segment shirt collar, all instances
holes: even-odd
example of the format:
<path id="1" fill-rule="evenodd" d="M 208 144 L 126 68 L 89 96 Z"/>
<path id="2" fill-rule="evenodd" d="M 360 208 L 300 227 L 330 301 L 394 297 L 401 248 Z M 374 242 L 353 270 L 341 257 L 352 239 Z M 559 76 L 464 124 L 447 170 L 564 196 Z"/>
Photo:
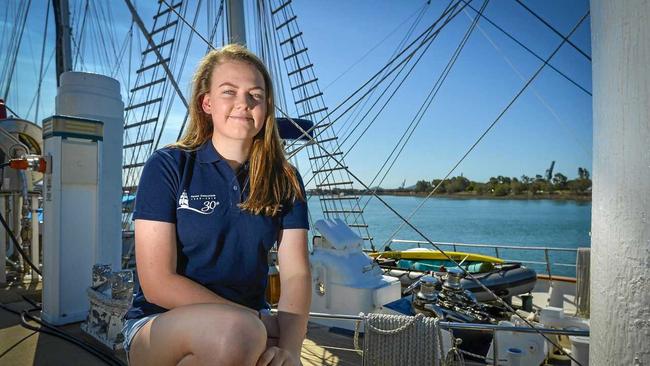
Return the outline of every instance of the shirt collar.
<path id="1" fill-rule="evenodd" d="M 211 139 L 209 139 L 201 145 L 198 150 L 197 155 L 200 162 L 205 163 L 211 163 L 216 162 L 224 159 L 215 149 Z"/>
<path id="2" fill-rule="evenodd" d="M 201 145 L 198 150 L 197 154 L 198 158 L 201 163 L 211 163 L 220 161 L 225 160 L 218 152 L 215 148 L 213 144 L 211 139 L 209 139 Z M 249 170 L 249 160 L 246 160 L 242 166 L 245 170 Z"/>

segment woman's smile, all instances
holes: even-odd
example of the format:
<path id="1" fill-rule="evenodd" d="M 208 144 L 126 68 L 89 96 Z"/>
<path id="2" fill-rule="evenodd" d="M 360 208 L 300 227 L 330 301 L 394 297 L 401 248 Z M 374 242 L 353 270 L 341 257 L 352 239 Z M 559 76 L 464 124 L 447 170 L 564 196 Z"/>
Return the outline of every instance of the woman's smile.
<path id="1" fill-rule="evenodd" d="M 232 116 L 232 115 L 228 117 L 231 119 L 237 120 L 241 121 L 252 122 L 255 120 L 251 117 L 241 116 Z"/>

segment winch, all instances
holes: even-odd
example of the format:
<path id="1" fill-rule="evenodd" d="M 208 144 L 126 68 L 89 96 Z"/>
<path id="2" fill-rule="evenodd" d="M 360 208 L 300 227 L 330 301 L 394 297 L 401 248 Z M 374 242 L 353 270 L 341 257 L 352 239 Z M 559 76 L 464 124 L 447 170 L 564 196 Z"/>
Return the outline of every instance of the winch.
<path id="1" fill-rule="evenodd" d="M 446 321 L 474 323 L 492 323 L 496 324 L 499 319 L 508 317 L 500 307 L 479 303 L 471 292 L 461 287 L 461 281 L 464 277 L 464 272 L 460 269 L 452 268 L 444 272 L 433 273 L 429 275 L 422 276 L 419 280 L 408 288 L 406 292 L 413 291 L 412 304 L 414 312 L 439 318 Z"/>

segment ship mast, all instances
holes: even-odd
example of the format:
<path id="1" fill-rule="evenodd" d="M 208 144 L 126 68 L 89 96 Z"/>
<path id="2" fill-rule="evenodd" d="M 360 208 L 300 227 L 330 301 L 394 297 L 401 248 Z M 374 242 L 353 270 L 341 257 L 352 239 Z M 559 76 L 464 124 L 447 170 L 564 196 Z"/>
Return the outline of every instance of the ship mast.
<path id="1" fill-rule="evenodd" d="M 56 26 L 56 76 L 57 86 L 59 86 L 61 74 L 68 71 L 72 71 L 71 31 L 70 22 L 70 17 L 68 0 L 52 0 Z"/>
<path id="2" fill-rule="evenodd" d="M 229 43 L 237 43 L 246 46 L 245 14 L 243 0 L 228 0 L 227 4 L 228 18 L 227 16 L 228 24 L 228 35 Z"/>
<path id="3" fill-rule="evenodd" d="M 590 364 L 595 365 L 650 365 L 650 320 L 650 167 L 650 150 L 647 145 L 650 140 L 650 76 L 647 68 L 650 63 L 650 2 L 641 0 L 623 1 L 591 0 L 593 60 L 593 128 L 594 146 L 592 223 Z"/>

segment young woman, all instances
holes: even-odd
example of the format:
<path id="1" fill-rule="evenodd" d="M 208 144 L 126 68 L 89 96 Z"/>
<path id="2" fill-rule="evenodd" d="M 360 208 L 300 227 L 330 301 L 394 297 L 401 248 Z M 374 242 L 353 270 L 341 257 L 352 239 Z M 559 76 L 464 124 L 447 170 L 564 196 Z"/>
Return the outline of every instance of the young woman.
<path id="1" fill-rule="evenodd" d="M 310 276 L 307 249 L 307 208 L 303 186 L 297 171 L 286 161 L 274 118 L 273 88 L 267 69 L 257 57 L 241 46 L 229 45 L 205 55 L 194 75 L 188 128 L 183 138 L 172 146 L 156 151 L 145 165 L 138 188 L 135 212 L 136 265 L 141 287 L 126 317 L 124 333 L 129 362 L 134 365 L 299 365 L 301 345 L 305 335 L 310 298 Z M 276 317 L 268 314 L 264 297 L 268 270 L 267 258 L 269 250 L 277 241 L 282 292 Z"/>

